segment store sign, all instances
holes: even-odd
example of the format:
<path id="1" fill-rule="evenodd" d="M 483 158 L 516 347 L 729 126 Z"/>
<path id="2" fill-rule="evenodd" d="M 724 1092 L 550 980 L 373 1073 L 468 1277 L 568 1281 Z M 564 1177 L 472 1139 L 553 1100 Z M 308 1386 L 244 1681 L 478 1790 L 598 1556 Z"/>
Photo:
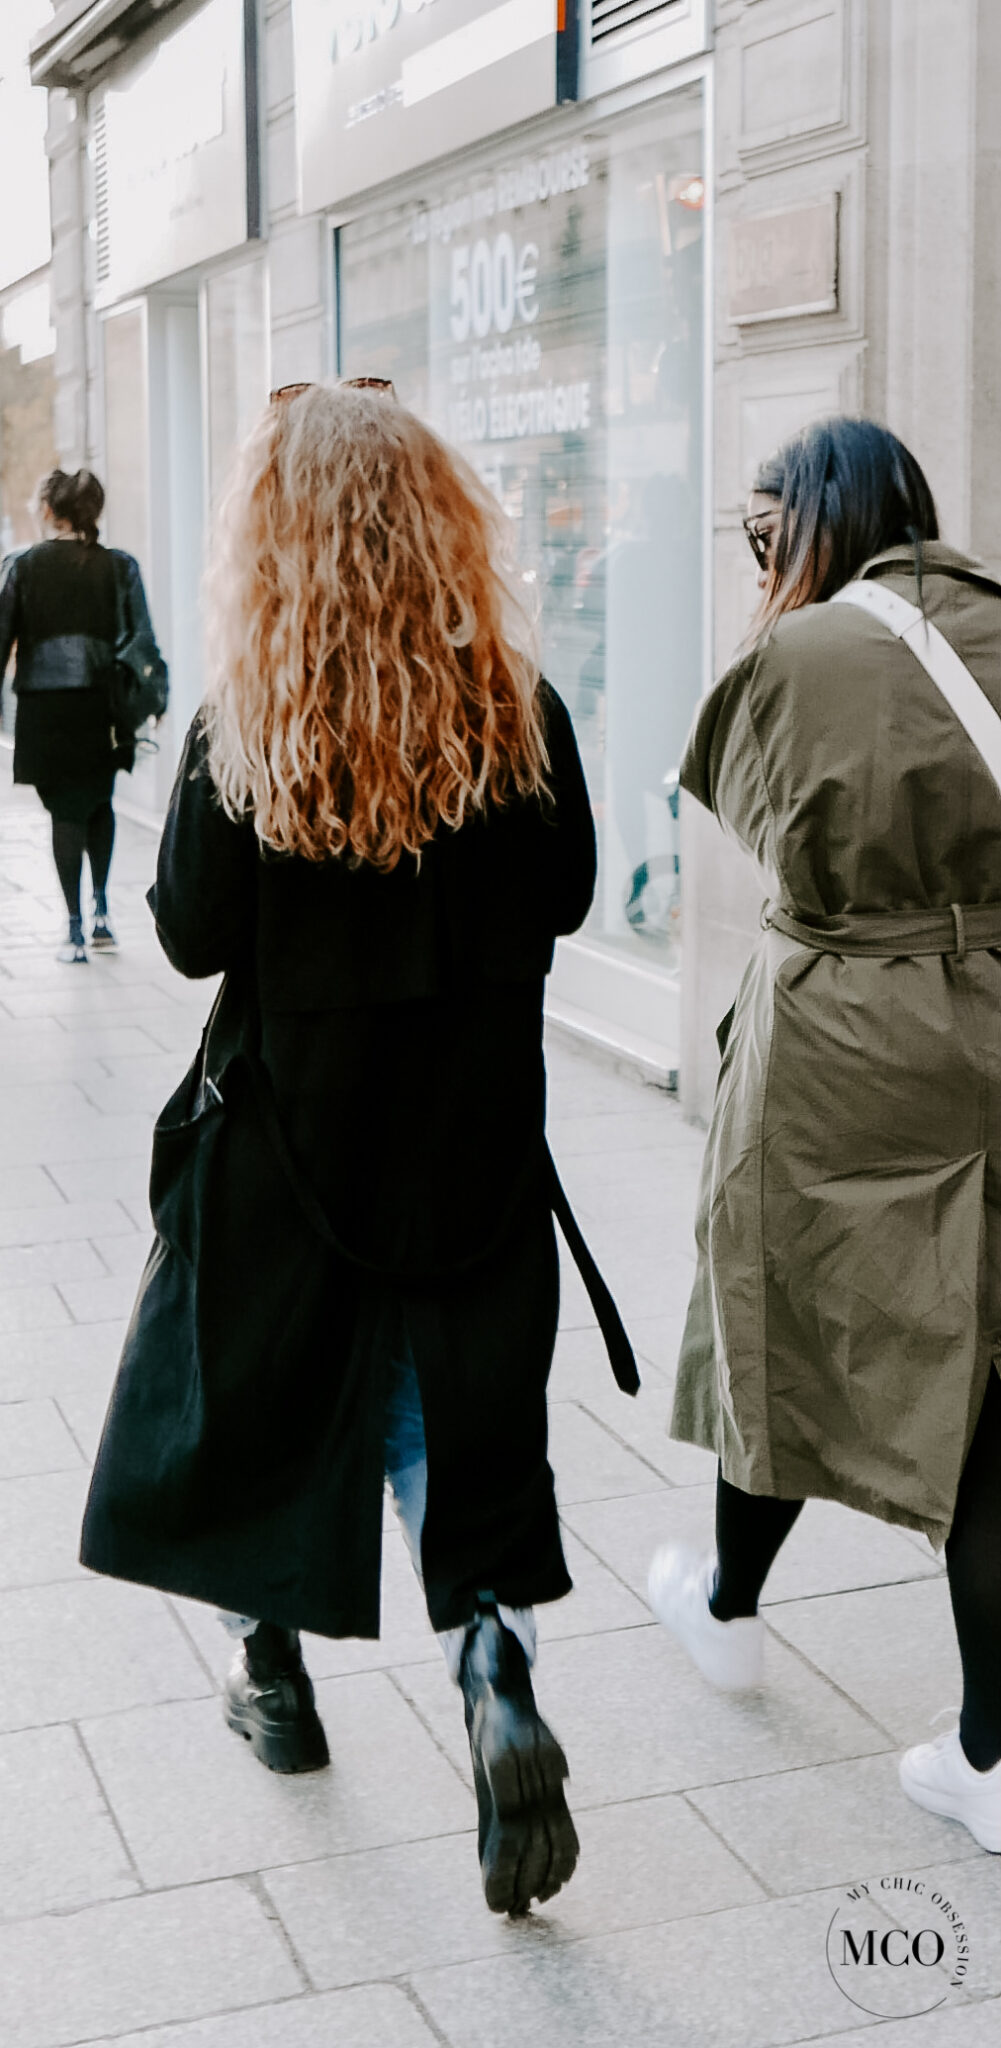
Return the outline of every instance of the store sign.
<path id="1" fill-rule="evenodd" d="M 367 0 L 293 0 L 300 195 L 304 212 L 332 205 L 555 105 L 559 0 Z"/>
<path id="2" fill-rule="evenodd" d="M 730 229 L 728 318 L 740 325 L 836 310 L 838 301 L 838 195 L 830 194 L 814 203 L 734 220 Z"/>
<path id="3" fill-rule="evenodd" d="M 244 33 L 244 0 L 210 0 L 208 5 L 138 57 L 132 56 L 113 71 L 103 93 L 103 110 L 95 124 L 98 246 L 102 301 L 106 303 L 242 245 L 248 233 Z"/>

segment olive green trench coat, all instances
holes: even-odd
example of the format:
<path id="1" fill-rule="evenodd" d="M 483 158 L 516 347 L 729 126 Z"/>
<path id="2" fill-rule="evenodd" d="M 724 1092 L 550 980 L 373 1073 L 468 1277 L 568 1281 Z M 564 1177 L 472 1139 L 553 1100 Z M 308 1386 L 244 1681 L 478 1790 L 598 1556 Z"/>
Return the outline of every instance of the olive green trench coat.
<path id="1" fill-rule="evenodd" d="M 680 779 L 759 860 L 781 929 L 765 922 L 733 1009 L 708 1140 L 698 1223 L 698 1272 L 679 1364 L 672 1434 L 718 1452 L 726 1479 L 753 1495 L 831 1498 L 944 1541 L 953 1517 L 958 1481 L 992 1367 L 1001 1361 L 1001 794 L 967 735 L 916 657 L 879 622 L 851 605 L 820 604 L 781 617 L 766 644 L 738 661 L 701 704 Z M 1001 585 L 980 565 L 936 542 L 923 551 L 926 610 L 1001 711 Z M 904 546 L 876 558 L 861 572 L 918 601 L 911 551 Z"/>

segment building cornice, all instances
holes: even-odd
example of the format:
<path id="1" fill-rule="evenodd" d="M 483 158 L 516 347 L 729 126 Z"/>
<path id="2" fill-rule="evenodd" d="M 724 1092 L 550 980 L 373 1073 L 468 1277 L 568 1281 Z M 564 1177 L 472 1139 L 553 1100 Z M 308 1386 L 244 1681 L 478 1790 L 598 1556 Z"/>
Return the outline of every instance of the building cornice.
<path id="1" fill-rule="evenodd" d="M 33 38 L 30 54 L 31 79 L 35 86 L 87 89 L 110 63 L 157 20 L 184 4 L 186 0 L 61 0 L 51 21 Z"/>

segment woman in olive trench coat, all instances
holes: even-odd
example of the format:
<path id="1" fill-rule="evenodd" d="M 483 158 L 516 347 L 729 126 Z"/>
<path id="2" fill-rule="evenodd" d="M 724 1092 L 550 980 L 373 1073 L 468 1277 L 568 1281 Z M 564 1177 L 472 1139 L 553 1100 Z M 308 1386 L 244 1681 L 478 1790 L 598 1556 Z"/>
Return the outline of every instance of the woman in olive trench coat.
<path id="1" fill-rule="evenodd" d="M 580 925 L 594 892 L 596 841 L 570 718 L 518 641 L 517 585 L 500 571 L 501 515 L 472 472 L 387 394 L 303 386 L 277 400 L 251 437 L 220 524 L 208 599 L 215 677 L 179 768 L 150 899 L 163 946 L 182 974 L 227 977 L 200 1062 L 158 1122 L 150 1196 L 158 1233 L 130 1326 L 86 1510 L 82 1559 L 94 1569 L 215 1602 L 244 1643 L 225 1691 L 226 1718 L 273 1770 L 319 1769 L 328 1759 L 297 1632 L 376 1637 L 385 1474 L 465 1704 L 480 1815 L 480 1856 L 487 1904 L 503 1912 L 552 1895 L 573 1872 L 578 1846 L 563 1794 L 567 1762 L 532 1701 L 533 1605 L 570 1591 L 547 1452 L 546 1390 L 556 1334 L 559 1285 L 553 1210 L 576 1239 L 546 1147 L 542 1001 L 556 935 Z M 594 1269 L 585 1272 L 618 1347 L 618 1376 L 634 1392 L 636 1368 Z"/>
<path id="2" fill-rule="evenodd" d="M 869 579 L 922 607 L 1001 711 L 1001 585 L 979 564 L 941 544 L 926 483 L 908 451 L 875 424 L 842 419 L 808 430 L 759 475 L 747 523 L 763 572 L 762 633 L 703 701 L 681 771 L 681 782 L 759 861 L 771 898 L 730 1019 L 707 1147 L 697 1232 L 698 1270 L 677 1376 L 672 1433 L 719 1456 L 716 1556 L 701 1563 L 675 1549 L 658 1552 L 650 1571 L 651 1604 L 719 1684 L 758 1683 L 763 1629 L 756 1609 L 766 1573 L 805 1496 L 830 1499 L 924 1533 L 946 1553 L 966 1683 L 961 1731 L 904 1759 L 904 1788 L 922 1803 L 965 1820 L 985 1846 L 1001 1850 L 1001 1388 L 1001 792 L 967 732 L 909 646 L 853 602 L 825 602 L 854 579 Z"/>

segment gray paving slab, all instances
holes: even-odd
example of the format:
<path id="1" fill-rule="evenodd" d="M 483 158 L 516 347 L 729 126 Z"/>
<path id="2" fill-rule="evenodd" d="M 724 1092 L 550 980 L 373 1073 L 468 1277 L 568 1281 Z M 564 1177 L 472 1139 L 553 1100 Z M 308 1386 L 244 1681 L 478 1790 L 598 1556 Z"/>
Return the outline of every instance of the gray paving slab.
<path id="1" fill-rule="evenodd" d="M 108 1407 L 121 1347 L 122 1326 L 101 1323 L 90 1327 L 114 1333 L 109 1339 L 103 1356 L 95 1362 L 78 1367 L 72 1374 L 64 1374 L 54 1390 L 59 1409 L 83 1454 L 91 1462 L 95 1457 Z"/>
<path id="2" fill-rule="evenodd" d="M 924 1555 L 904 1539 L 904 1533 L 833 1503 L 809 1501 L 773 1566 L 762 1597 L 762 1609 L 771 1619 L 773 1608 L 786 1602 L 865 1587 L 939 1577 L 942 1566 L 930 1550 Z M 659 1493 L 612 1501 L 566 1504 L 565 1519 L 578 1535 L 644 1598 L 650 1559 L 659 1544 L 678 1542 L 706 1554 L 713 1548 L 715 1484 L 668 1488 Z"/>
<path id="3" fill-rule="evenodd" d="M 141 1888 L 74 1728 L 51 1727 L 0 1736 L 0 1919 L 28 1919 L 49 1912 L 67 1912 L 101 1899 L 132 1895 Z"/>
<path id="4" fill-rule="evenodd" d="M 1001 2002 L 994 2000 L 986 2004 L 958 2006 L 902 2021 L 881 2022 L 876 2032 L 871 2024 L 829 2037 L 829 2048 L 898 2048 L 996 2048 L 1001 2034 Z"/>
<path id="5" fill-rule="evenodd" d="M 63 1205 L 65 1197 L 45 1169 L 39 1165 L 6 1169 L 0 1177 L 0 1213 L 6 1218 L 11 1215 L 16 1219 L 21 1213 Z M 0 1060 L 12 1050 L 5 1045 L 0 1031 Z"/>
<path id="6" fill-rule="evenodd" d="M 471 1828 L 476 1814 L 465 1787 L 385 1672 L 375 1671 L 318 1683 L 316 1696 L 334 1761 L 328 1770 L 288 1781 L 263 1768 L 243 1741 L 225 1727 L 217 1698 L 83 1720 L 81 1730 L 110 1804 L 143 1877 L 149 1886 L 184 1884 L 256 1869 L 263 1863 L 304 1861 L 329 1854 L 332 1848 L 369 1847 Z M 454 1694 L 454 1712 L 462 1729 L 461 1698 Z"/>
<path id="7" fill-rule="evenodd" d="M 946 1582 L 938 1576 L 833 1597 L 785 1604 L 769 1612 L 770 1626 L 878 1721 L 902 1744 L 931 1739 L 933 1717 L 962 1699 L 961 1676 Z"/>
<path id="8" fill-rule="evenodd" d="M 40 1393 L 59 1395 L 76 1374 L 118 1355 L 125 1326 L 123 1320 L 87 1325 L 74 1325 L 63 1303 L 61 1323 L 4 1333 L 0 1349 L 0 1400 L 29 1399 Z"/>
<path id="9" fill-rule="evenodd" d="M 58 1286 L 98 1280 L 105 1276 L 107 1269 L 91 1244 L 85 1240 L 57 1240 L 34 1245 L 20 1245 L 0 1249 L 0 1292 L 32 1284 L 50 1282 Z"/>
<path id="10" fill-rule="evenodd" d="M 77 1562 L 80 1526 L 90 1475 L 79 1456 L 74 1469 L 5 1480 L 0 1484 L 0 1588 L 21 1588 L 84 1576 L 83 1569 Z"/>
<path id="11" fill-rule="evenodd" d="M 50 1199 L 47 1206 L 18 1208 L 0 1211 L 0 1247 L 20 1246 L 39 1247 L 61 1241 L 86 1239 L 97 1240 L 134 1232 L 134 1223 L 119 1203 L 113 1200 L 71 1203 L 62 1198 L 52 1181 L 46 1176 Z"/>
<path id="12" fill-rule="evenodd" d="M 54 1285 L 35 1284 L 6 1289 L 0 1292 L 0 1337 L 26 1332 L 43 1330 L 72 1321 L 70 1313 Z"/>
<path id="13" fill-rule="evenodd" d="M 59 1290 L 75 1322 L 102 1323 L 117 1319 L 127 1319 L 131 1313 L 136 1291 L 136 1279 L 130 1272 L 82 1281 L 61 1282 Z"/>
<path id="14" fill-rule="evenodd" d="M 0 1729 L 11 1730 L 112 1712 L 143 1703 L 201 1697 L 209 1690 L 209 1681 L 162 1599 L 144 1590 L 115 1582 L 89 1579 L 0 1593 Z"/>
<path id="15" fill-rule="evenodd" d="M 332 1994 L 296 1998 L 178 2027 L 159 2028 L 90 2043 L 90 2048 L 428 2048 L 442 2038 L 427 2027 L 405 1986 L 371 1985 Z"/>
<path id="16" fill-rule="evenodd" d="M 304 1985 L 279 1931 L 247 1886 L 224 1882 L 94 1906 L 76 1914 L 50 1916 L 0 1928 L 0 1988 L 3 2006 L 4 2048 L 64 2048 L 99 2037 L 295 1995 Z"/>
<path id="17" fill-rule="evenodd" d="M 57 1407 L 51 1399 L 43 1399 L 0 1404 L 0 1482 L 25 1476 L 79 1469 L 82 1461 L 80 1452 Z"/>
<path id="18" fill-rule="evenodd" d="M 777 1640 L 771 1647 L 769 1690 L 747 1695 L 723 1694 L 710 1687 L 661 1627 L 651 1626 L 547 1643 L 538 1663 L 536 1689 L 542 1711 L 562 1741 L 570 1764 L 572 1805 L 584 1807 L 772 1773 L 780 1769 L 887 1751 L 887 1736 Z M 438 1672 L 433 1666 L 415 1665 L 396 1674 L 442 1744 L 461 1767 L 464 1735 L 446 1711 Z"/>
<path id="19" fill-rule="evenodd" d="M 56 1147 L 48 1163 L 48 1170 L 54 1182 L 68 1201 L 84 1201 L 92 1199 L 109 1199 L 131 1202 L 138 1199 L 145 1206 L 148 1194 L 150 1163 L 150 1139 L 148 1131 L 144 1145 L 128 1155 L 114 1158 L 69 1159 Z"/>
<path id="20" fill-rule="evenodd" d="M 556 1477 L 557 1495 L 561 1509 L 577 1501 L 588 1501 L 645 1493 L 660 1487 L 659 1476 L 653 1468 L 618 1440 L 603 1424 L 574 1401 L 554 1403 L 550 1411 L 549 1456 Z"/>
<path id="21" fill-rule="evenodd" d="M 874 1872 L 910 1871 L 940 1859 L 943 1867 L 976 1849 L 965 1829 L 922 1810 L 906 1799 L 898 1784 L 895 1750 L 890 1758 L 884 1755 L 778 1773 L 762 1778 L 695 1790 L 688 1797 L 745 1863 L 776 1893 L 792 1893 L 851 1883 Z"/>
<path id="22" fill-rule="evenodd" d="M 524 1946 L 522 1931 L 508 1920 L 484 1913 L 473 1837 L 463 1835 L 266 1872 L 264 1883 L 312 1981 L 324 1987 L 495 1955 L 516 1955 Z M 761 1888 L 681 1799 L 652 1799 L 580 1815 L 581 1860 L 573 1884 L 532 1915 L 534 1934 L 541 1939 L 575 1941 L 588 1934 L 672 1919 L 704 1908 L 715 1910 L 762 1897 Z"/>
<path id="23" fill-rule="evenodd" d="M 715 1484 L 717 1462 L 714 1454 L 674 1440 L 667 1434 L 674 1392 L 644 1361 L 640 1360 L 641 1386 L 636 1397 L 624 1397 L 612 1381 L 606 1364 L 579 1365 L 568 1385 L 577 1384 L 574 1397 L 582 1408 L 651 1468 L 657 1480 L 675 1486 Z M 562 1399 L 564 1382 L 558 1379 L 553 1390 L 554 1401 Z"/>
<path id="24" fill-rule="evenodd" d="M 521 1930 L 524 1954 L 415 1973 L 413 1981 L 423 2003 L 449 2040 L 468 2048 L 508 2048 L 515 2031 L 520 2048 L 657 2048 L 781 2048 L 781 2044 L 825 2037 L 843 2029 L 850 2006 L 832 1980 L 826 1957 L 826 1935 L 832 1912 L 832 1894 L 819 1892 L 804 1899 L 757 1904 L 568 1944 L 539 1942 L 531 1921 Z"/>

